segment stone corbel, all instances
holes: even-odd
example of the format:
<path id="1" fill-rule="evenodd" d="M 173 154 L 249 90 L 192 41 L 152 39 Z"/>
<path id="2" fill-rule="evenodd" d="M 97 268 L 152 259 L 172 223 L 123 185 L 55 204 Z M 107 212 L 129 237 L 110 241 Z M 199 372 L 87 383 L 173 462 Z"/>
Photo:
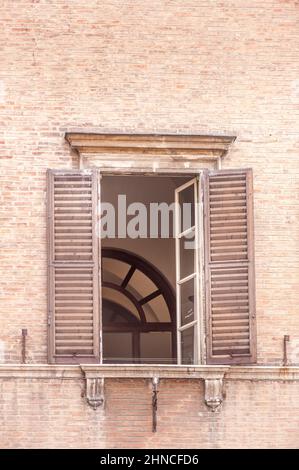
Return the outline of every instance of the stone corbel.
<path id="1" fill-rule="evenodd" d="M 88 370 L 88 367 L 81 366 L 84 375 L 85 381 L 85 396 L 88 404 L 95 410 L 100 407 L 104 407 L 104 378 L 96 373 L 96 371 L 92 371 Z"/>
<path id="2" fill-rule="evenodd" d="M 224 398 L 223 389 L 223 378 L 214 378 L 212 379 L 204 379 L 204 388 L 205 386 L 204 395 L 205 403 L 211 410 L 213 412 L 219 411 L 222 404 Z"/>

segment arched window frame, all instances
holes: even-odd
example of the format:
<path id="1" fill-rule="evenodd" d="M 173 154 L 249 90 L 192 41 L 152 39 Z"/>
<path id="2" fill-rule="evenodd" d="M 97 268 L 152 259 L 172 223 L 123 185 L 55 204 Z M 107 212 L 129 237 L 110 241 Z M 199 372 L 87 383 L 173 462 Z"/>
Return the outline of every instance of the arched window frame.
<path id="1" fill-rule="evenodd" d="M 102 248 L 101 253 L 102 258 L 110 258 L 128 264 L 129 268 L 121 283 L 112 282 L 105 281 L 103 272 L 102 275 L 102 287 L 106 287 L 118 291 L 130 300 L 135 307 L 139 314 L 140 322 L 134 324 L 118 323 L 112 322 L 106 325 L 102 324 L 103 332 L 117 332 L 134 331 L 133 348 L 137 362 L 140 355 L 140 341 L 139 337 L 141 332 L 163 332 L 167 331 L 171 332 L 172 344 L 172 358 L 175 363 L 176 359 L 176 348 L 177 344 L 176 339 L 176 307 L 175 292 L 166 278 L 154 265 L 142 257 L 126 250 L 115 248 Z M 147 322 L 144 307 L 147 303 L 160 296 L 163 297 L 168 309 L 170 320 L 169 322 Z M 141 272 L 151 280 L 156 287 L 155 291 L 139 300 L 132 292 L 127 289 L 130 281 L 137 270 Z"/>

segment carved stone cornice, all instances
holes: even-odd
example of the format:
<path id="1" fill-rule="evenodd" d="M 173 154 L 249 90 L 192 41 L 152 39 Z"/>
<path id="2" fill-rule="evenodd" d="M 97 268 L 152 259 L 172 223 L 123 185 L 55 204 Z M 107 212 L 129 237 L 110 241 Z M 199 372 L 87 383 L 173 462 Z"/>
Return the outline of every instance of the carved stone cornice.
<path id="1" fill-rule="evenodd" d="M 82 379 L 82 368 L 93 373 L 96 371 L 98 376 L 105 378 L 150 378 L 157 376 L 162 379 L 209 379 L 218 378 L 225 375 L 225 380 L 239 380 L 262 381 L 268 380 L 281 381 L 299 381 L 299 366 L 289 366 L 285 367 L 273 366 L 220 366 L 202 365 L 204 366 L 169 365 L 129 364 L 131 365 L 103 364 L 68 365 L 56 364 L 0 364 L 0 379 L 64 379 L 68 380 L 73 379 Z"/>
<path id="2" fill-rule="evenodd" d="M 67 132 L 64 137 L 70 145 L 72 149 L 76 150 L 80 155 L 88 153 L 136 153 L 165 154 L 172 155 L 174 158 L 182 153 L 186 155 L 203 155 L 218 158 L 223 157 L 226 153 L 231 143 L 235 140 L 236 136 L 194 135 L 166 134 L 122 134 L 100 133 L 72 132 Z"/>

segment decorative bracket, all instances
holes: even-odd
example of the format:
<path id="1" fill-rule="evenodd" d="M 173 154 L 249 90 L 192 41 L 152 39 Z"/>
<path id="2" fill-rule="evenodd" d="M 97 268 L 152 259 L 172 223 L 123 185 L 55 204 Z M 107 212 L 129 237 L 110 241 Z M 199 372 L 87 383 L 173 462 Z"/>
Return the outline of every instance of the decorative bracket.
<path id="1" fill-rule="evenodd" d="M 205 397 L 204 395 L 206 405 L 210 408 L 212 412 L 220 411 L 220 408 L 222 404 L 224 398 L 223 389 L 223 382 L 222 378 L 214 378 L 210 379 L 206 379 L 204 380 L 205 384 Z"/>
<path id="2" fill-rule="evenodd" d="M 86 398 L 88 403 L 94 410 L 100 406 L 103 406 L 104 402 L 104 379 L 102 378 L 86 378 Z"/>
<path id="3" fill-rule="evenodd" d="M 85 379 L 85 394 L 87 402 L 95 411 L 99 407 L 103 407 L 104 403 L 104 379 L 102 376 L 98 376 L 95 372 L 88 371 L 88 370 L 81 366 Z"/>

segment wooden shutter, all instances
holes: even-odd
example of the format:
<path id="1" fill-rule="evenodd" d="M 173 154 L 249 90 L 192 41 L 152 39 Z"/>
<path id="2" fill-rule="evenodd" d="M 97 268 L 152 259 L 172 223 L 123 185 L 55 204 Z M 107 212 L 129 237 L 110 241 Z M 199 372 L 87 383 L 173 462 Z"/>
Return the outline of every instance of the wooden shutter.
<path id="1" fill-rule="evenodd" d="M 206 304 L 207 344 L 207 362 L 211 364 L 243 364 L 256 362 L 255 305 L 254 250 L 253 241 L 253 203 L 252 170 L 225 170 L 206 173 L 204 179 L 205 261 Z"/>
<path id="2" fill-rule="evenodd" d="M 48 222 L 49 270 L 49 311 L 48 315 L 49 337 L 49 361 L 59 363 L 99 362 L 99 271 L 98 240 L 96 229 L 97 223 L 97 175 L 95 171 L 64 171 L 48 170 Z"/>

